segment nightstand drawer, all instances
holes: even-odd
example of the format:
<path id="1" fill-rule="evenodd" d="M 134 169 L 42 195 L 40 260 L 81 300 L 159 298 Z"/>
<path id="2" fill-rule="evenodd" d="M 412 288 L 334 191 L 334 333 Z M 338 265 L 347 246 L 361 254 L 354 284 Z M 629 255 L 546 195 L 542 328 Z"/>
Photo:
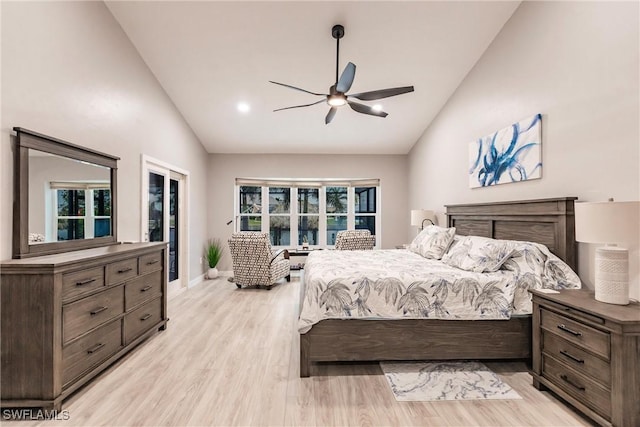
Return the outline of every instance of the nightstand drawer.
<path id="1" fill-rule="evenodd" d="M 63 385 L 65 385 L 79 376 L 84 372 L 103 361 L 123 347 L 122 342 L 122 319 L 117 320 L 99 328 L 93 332 L 67 346 L 63 350 Z"/>
<path id="2" fill-rule="evenodd" d="M 104 266 L 92 268 L 63 274 L 62 278 L 63 286 L 63 300 L 68 300 L 86 294 L 103 287 L 105 283 L 104 274 Z"/>
<path id="3" fill-rule="evenodd" d="M 124 290 L 122 285 L 117 287 L 63 306 L 63 340 L 65 343 L 97 326 L 110 320 L 116 317 L 124 312 Z"/>
<path id="4" fill-rule="evenodd" d="M 559 387 L 565 392 L 586 405 L 604 417 L 610 420 L 611 410 L 610 392 L 600 386 L 594 381 L 586 377 L 567 367 L 553 358 L 543 354 L 542 359 L 542 373 L 544 377 L 548 379 Z"/>
<path id="5" fill-rule="evenodd" d="M 581 347 L 600 355 L 609 360 L 610 354 L 609 334 L 605 333 L 556 313 L 543 309 L 540 311 L 541 319 L 541 327 Z"/>
<path id="6" fill-rule="evenodd" d="M 604 386 L 609 387 L 611 380 L 610 364 L 607 362 L 585 351 L 580 347 L 552 333 L 543 330 L 542 348 L 545 353 L 563 362 L 586 375 L 590 376 L 601 383 Z"/>

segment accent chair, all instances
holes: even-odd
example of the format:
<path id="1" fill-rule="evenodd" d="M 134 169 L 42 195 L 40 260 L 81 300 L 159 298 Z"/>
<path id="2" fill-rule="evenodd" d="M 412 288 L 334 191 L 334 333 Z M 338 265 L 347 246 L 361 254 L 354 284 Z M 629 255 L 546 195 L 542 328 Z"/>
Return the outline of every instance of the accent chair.
<path id="1" fill-rule="evenodd" d="M 335 249 L 338 250 L 372 250 L 375 244 L 375 236 L 371 234 L 369 230 L 343 230 L 338 232 L 336 236 Z"/>
<path id="2" fill-rule="evenodd" d="M 284 249 L 273 251 L 270 242 L 268 233 L 242 231 L 232 234 L 228 241 L 232 257 L 234 280 L 238 288 L 252 286 L 263 286 L 270 290 L 274 283 L 283 278 L 290 282 L 290 264 L 288 251 Z"/>

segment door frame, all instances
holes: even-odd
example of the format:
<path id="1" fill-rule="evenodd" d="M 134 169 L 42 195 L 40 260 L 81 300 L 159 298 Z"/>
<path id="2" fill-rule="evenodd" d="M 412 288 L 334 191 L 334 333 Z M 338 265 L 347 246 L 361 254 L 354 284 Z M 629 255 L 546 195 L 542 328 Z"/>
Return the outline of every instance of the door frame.
<path id="1" fill-rule="evenodd" d="M 190 176 L 188 171 L 142 153 L 141 158 L 141 214 L 140 241 L 148 241 L 148 204 L 149 196 L 148 192 L 149 186 L 148 178 L 150 172 L 157 173 L 165 176 L 166 180 L 164 199 L 167 206 L 169 201 L 169 183 L 171 179 L 178 180 L 178 192 L 179 196 L 178 205 L 178 278 L 173 282 L 168 282 L 169 268 L 164 268 L 168 284 L 168 295 L 171 297 L 187 288 L 190 280 L 189 257 L 189 239 L 188 228 L 190 205 Z M 169 209 L 164 209 L 164 228 L 163 233 L 167 243 L 169 236 Z"/>

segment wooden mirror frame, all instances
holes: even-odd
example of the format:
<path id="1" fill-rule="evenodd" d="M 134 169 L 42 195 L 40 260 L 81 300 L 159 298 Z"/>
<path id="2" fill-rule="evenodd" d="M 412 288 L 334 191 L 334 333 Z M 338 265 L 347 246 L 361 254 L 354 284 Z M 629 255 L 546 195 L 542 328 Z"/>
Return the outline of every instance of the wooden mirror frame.
<path id="1" fill-rule="evenodd" d="M 117 162 L 119 158 L 79 146 L 20 127 L 13 127 L 16 134 L 14 150 L 14 189 L 12 250 L 14 258 L 23 258 L 60 253 L 115 244 L 117 240 Z M 51 242 L 34 244 L 30 245 L 28 240 L 29 229 L 29 148 L 67 158 L 110 168 L 111 212 L 111 235 L 95 238 Z"/>

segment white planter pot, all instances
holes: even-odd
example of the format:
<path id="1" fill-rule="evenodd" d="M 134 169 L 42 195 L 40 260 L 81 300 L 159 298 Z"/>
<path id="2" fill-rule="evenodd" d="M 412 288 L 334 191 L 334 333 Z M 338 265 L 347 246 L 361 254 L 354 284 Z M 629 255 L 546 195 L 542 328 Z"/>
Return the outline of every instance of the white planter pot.
<path id="1" fill-rule="evenodd" d="M 213 267 L 215 268 L 209 268 L 207 272 L 207 278 L 210 279 L 214 279 L 218 277 L 219 276 L 219 272 L 217 268 Z"/>

